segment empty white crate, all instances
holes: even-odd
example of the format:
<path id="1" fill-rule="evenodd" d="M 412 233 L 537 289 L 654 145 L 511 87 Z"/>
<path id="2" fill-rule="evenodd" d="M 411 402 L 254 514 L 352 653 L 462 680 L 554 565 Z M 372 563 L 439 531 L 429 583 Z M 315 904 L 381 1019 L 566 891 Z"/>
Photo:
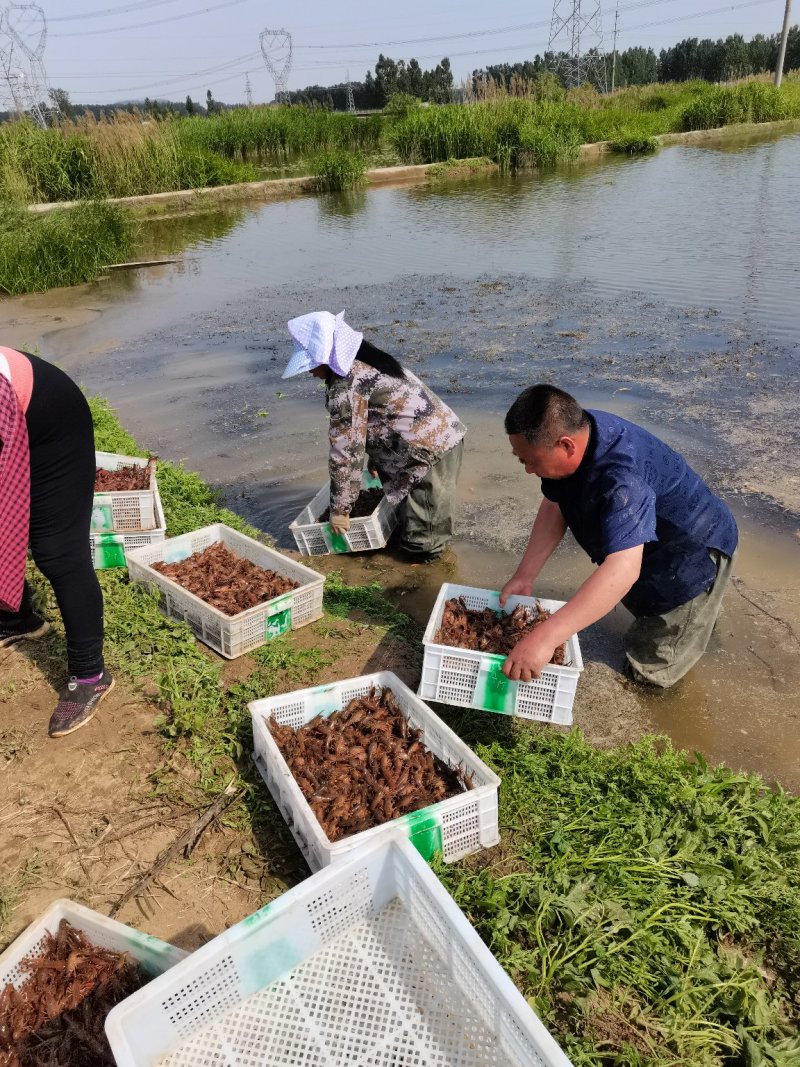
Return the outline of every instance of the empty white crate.
<path id="1" fill-rule="evenodd" d="M 151 977 L 160 975 L 187 957 L 188 953 L 157 938 L 132 928 L 67 899 L 60 899 L 52 903 L 39 919 L 30 924 L 0 956 L 0 991 L 9 983 L 18 989 L 31 973 L 20 966 L 24 958 L 40 953 L 46 933 L 56 934 L 61 920 L 65 919 L 74 927 L 81 931 L 97 946 L 115 951 L 125 951 L 139 963 L 144 973 Z"/>
<path id="2" fill-rule="evenodd" d="M 205 945 L 173 969 L 121 1003 L 107 1017 L 106 1032 L 119 1067 L 393 1067 L 571 1067 L 565 1055 L 426 864 L 408 843 L 395 837 L 368 843 L 346 862 L 321 871 Z"/>
<path id="3" fill-rule="evenodd" d="M 156 497 L 157 489 L 155 472 L 153 471 L 149 488 L 145 490 L 94 492 L 91 526 L 92 531 L 111 532 L 150 530 L 159 526 L 156 508 Z M 148 459 L 96 451 L 96 467 L 112 471 L 129 466 L 146 467 Z"/>
<path id="4" fill-rule="evenodd" d="M 343 535 L 333 534 L 329 522 L 321 523 L 318 518 L 330 504 L 330 482 L 314 496 L 310 503 L 289 526 L 300 552 L 305 555 L 354 552 L 378 549 L 385 546 L 398 521 L 397 509 L 391 506 L 384 496 L 370 517 L 351 518 L 349 531 Z M 381 487 L 381 480 L 371 477 L 365 469 L 362 473 L 362 489 Z"/>
<path id="5" fill-rule="evenodd" d="M 225 657 L 232 659 L 260 646 L 274 637 L 307 624 L 322 617 L 324 576 L 222 523 L 213 525 L 169 539 L 160 544 L 133 549 L 126 554 L 130 579 L 159 589 L 163 611 L 172 617 L 186 621 L 198 638 Z M 224 614 L 152 567 L 153 562 L 179 562 L 221 541 L 233 552 L 259 566 L 299 582 L 298 588 L 232 616 Z"/>
<path id="6" fill-rule="evenodd" d="M 481 610 L 487 607 L 500 612 L 498 592 L 446 583 L 442 586 L 423 637 L 424 657 L 421 681 L 417 692 L 423 699 L 565 725 L 572 723 L 572 707 L 583 664 L 577 634 L 567 640 L 566 666 L 547 665 L 539 678 L 528 683 L 511 681 L 501 672 L 505 656 L 457 648 L 436 643 L 435 636 L 441 625 L 445 601 L 463 596 L 468 608 Z M 534 607 L 537 602 L 552 613 L 563 606 L 564 602 L 512 595 L 502 610 L 509 614 L 518 604 Z"/>
<path id="7" fill-rule="evenodd" d="M 126 552 L 138 547 L 162 543 L 166 537 L 166 524 L 157 487 L 155 493 L 155 516 L 157 525 L 155 529 L 121 532 L 102 532 L 94 529 L 90 534 L 90 545 L 95 569 L 107 569 L 126 566 Z"/>
<path id="8" fill-rule="evenodd" d="M 420 698 L 392 672 L 385 671 L 251 702 L 249 706 L 253 722 L 254 761 L 312 871 L 343 860 L 366 843 L 399 829 L 427 860 L 438 850 L 448 863 L 499 842 L 497 794 L 500 780 L 472 751 Z M 326 835 L 284 759 L 266 723 L 269 718 L 297 729 L 318 715 L 327 716 L 347 705 L 351 699 L 365 695 L 374 687 L 389 687 L 410 724 L 420 731 L 424 746 L 450 767 L 471 773 L 474 787 L 458 795 L 332 843 Z"/>

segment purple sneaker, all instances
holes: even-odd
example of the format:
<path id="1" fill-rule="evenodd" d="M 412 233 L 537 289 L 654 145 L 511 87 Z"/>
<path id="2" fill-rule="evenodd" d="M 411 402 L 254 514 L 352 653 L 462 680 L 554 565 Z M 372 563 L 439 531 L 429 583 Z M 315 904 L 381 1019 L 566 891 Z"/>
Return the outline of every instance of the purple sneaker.
<path id="1" fill-rule="evenodd" d="M 48 732 L 51 737 L 59 737 L 67 735 L 82 727 L 92 719 L 100 702 L 114 686 L 114 679 L 105 669 L 97 682 L 80 682 L 73 676 L 60 693 L 57 706 L 51 717 Z"/>

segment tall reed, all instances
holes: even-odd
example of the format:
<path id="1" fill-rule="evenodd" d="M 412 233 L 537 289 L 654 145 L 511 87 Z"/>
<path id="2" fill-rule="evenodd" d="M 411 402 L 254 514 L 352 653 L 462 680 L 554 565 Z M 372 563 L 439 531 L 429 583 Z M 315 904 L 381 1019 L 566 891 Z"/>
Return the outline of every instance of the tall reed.
<path id="1" fill-rule="evenodd" d="M 95 278 L 105 266 L 128 258 L 134 243 L 135 229 L 129 215 L 112 204 L 87 202 L 70 209 L 56 210 L 43 215 L 32 215 L 22 207 L 5 204 L 0 206 L 0 292 L 11 295 L 73 284 Z"/>

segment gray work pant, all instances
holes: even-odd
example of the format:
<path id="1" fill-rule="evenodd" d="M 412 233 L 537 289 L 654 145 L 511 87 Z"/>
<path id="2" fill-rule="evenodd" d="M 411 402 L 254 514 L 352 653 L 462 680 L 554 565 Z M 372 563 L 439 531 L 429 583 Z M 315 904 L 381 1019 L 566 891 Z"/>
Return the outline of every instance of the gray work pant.
<path id="1" fill-rule="evenodd" d="M 400 543 L 402 548 L 410 553 L 423 556 L 439 554 L 452 538 L 454 531 L 456 484 L 463 457 L 463 440 L 438 458 L 421 481 L 416 484 L 400 506 Z"/>
<path id="2" fill-rule="evenodd" d="M 705 652 L 720 609 L 724 591 L 730 578 L 734 556 L 730 557 L 712 548 L 709 552 L 717 567 L 717 576 L 710 588 L 691 600 L 664 614 L 637 618 L 625 636 L 624 646 L 631 673 L 635 680 L 664 688 L 670 687 L 682 678 L 697 662 Z"/>

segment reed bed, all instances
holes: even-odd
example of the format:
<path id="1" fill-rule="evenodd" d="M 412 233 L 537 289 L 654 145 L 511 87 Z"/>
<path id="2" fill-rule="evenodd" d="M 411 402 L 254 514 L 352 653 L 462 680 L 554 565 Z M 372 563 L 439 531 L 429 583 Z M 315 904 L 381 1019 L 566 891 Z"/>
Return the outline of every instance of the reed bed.
<path id="1" fill-rule="evenodd" d="M 353 115 L 300 107 L 263 107 L 240 109 L 222 113 L 211 118 L 193 117 L 178 123 L 181 142 L 184 146 L 215 153 L 230 160 L 246 160 L 277 163 L 301 156 L 307 157 L 340 149 L 352 152 L 372 152 L 380 150 L 384 124 L 381 116 L 358 118 Z"/>
<path id="2" fill-rule="evenodd" d="M 113 204 L 87 202 L 70 209 L 56 210 L 44 215 L 31 215 L 22 207 L 0 203 L 0 293 L 11 295 L 73 284 L 95 278 L 105 266 L 128 259 L 135 240 L 135 227 L 129 215 Z"/>
<path id="3" fill-rule="evenodd" d="M 22 203 L 125 196 L 256 180 L 256 165 L 294 168 L 309 174 L 316 159 L 336 153 L 408 163 L 432 163 L 485 156 L 505 170 L 549 166 L 574 160 L 581 144 L 602 141 L 649 147 L 657 134 L 800 116 L 800 80 L 789 77 L 779 90 L 757 78 L 724 88 L 698 82 L 628 88 L 603 96 L 589 87 L 564 92 L 552 79 L 538 78 L 529 83 L 515 80 L 508 89 L 493 83 L 482 86 L 470 103 L 396 109 L 368 118 L 301 107 L 242 108 L 212 116 L 159 121 L 124 112 L 98 123 L 91 116 L 44 131 L 26 121 L 0 125 L 0 199 Z"/>

